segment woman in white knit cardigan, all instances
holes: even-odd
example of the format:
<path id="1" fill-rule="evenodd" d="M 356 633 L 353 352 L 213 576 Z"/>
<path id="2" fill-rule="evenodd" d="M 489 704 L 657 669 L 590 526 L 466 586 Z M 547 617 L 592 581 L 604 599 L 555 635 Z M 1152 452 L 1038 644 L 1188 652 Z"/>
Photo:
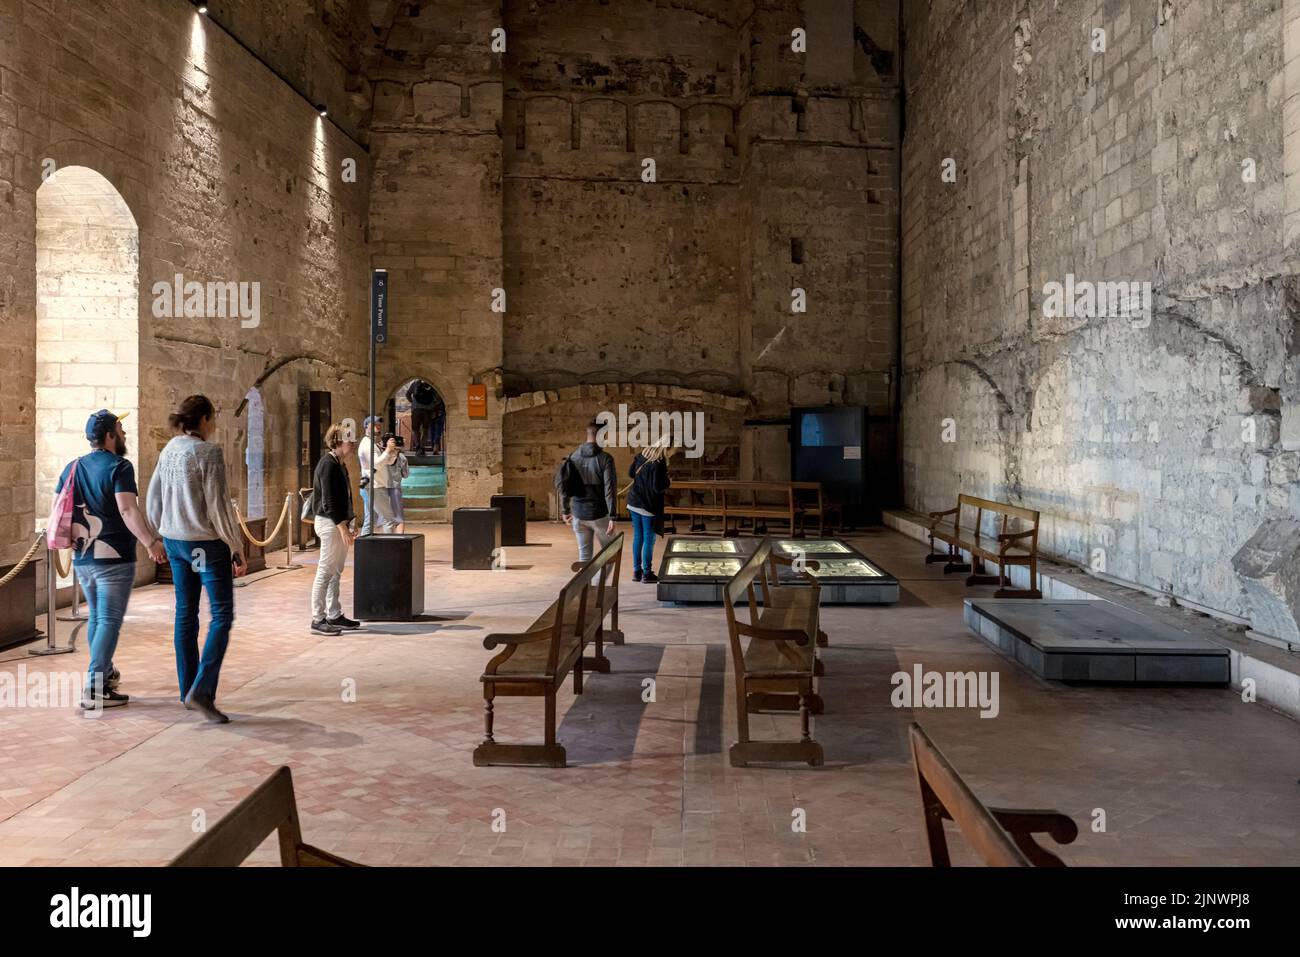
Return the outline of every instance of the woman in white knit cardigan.
<path id="1" fill-rule="evenodd" d="M 208 441 L 215 430 L 216 411 L 208 397 L 195 395 L 186 398 L 168 420 L 178 434 L 162 449 L 148 489 L 146 514 L 163 539 L 172 572 L 176 599 L 174 638 L 180 694 L 184 707 L 201 711 L 210 721 L 224 723 L 229 718 L 214 706 L 220 671 L 234 619 L 233 578 L 242 576 L 247 568 L 242 553 L 242 538 L 229 496 L 224 459 L 220 446 Z M 207 590 L 211 620 L 201 656 L 198 647 L 200 592 Z"/>

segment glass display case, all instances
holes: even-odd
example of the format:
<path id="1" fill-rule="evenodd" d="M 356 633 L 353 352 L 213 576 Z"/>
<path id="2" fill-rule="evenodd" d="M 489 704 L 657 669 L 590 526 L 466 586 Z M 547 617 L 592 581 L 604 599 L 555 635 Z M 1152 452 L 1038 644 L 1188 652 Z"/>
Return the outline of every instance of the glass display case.
<path id="1" fill-rule="evenodd" d="M 669 540 L 667 550 L 672 554 L 704 554 L 735 555 L 741 553 L 736 541 L 729 539 L 696 539 L 674 538 Z"/>
<path id="2" fill-rule="evenodd" d="M 853 550 L 843 542 L 832 539 L 782 539 L 774 542 L 773 547 L 782 554 L 787 555 L 798 552 L 808 555 L 833 554 L 852 554 Z"/>
<path id="3" fill-rule="evenodd" d="M 665 563 L 661 577 L 683 577 L 694 578 L 709 577 L 713 578 L 720 577 L 730 578 L 740 569 L 742 562 L 740 558 L 706 558 L 670 556 Z"/>
<path id="4" fill-rule="evenodd" d="M 815 559 L 818 567 L 808 569 L 809 573 L 818 578 L 877 578 L 883 576 L 883 572 L 862 559 L 854 558 L 842 560 L 819 558 Z"/>

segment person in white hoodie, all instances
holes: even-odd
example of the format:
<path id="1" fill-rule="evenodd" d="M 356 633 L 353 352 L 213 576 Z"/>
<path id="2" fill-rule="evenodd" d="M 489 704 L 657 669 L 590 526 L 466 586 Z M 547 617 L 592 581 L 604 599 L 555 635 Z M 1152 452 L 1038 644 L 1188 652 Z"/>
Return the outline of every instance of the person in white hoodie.
<path id="1" fill-rule="evenodd" d="M 374 522 L 380 533 L 393 531 L 397 524 L 392 508 L 390 493 L 391 479 L 388 468 L 397 461 L 398 450 L 395 441 L 391 438 L 374 453 L 382 428 L 382 423 L 378 415 L 365 418 L 364 425 L 366 435 L 359 444 L 357 452 L 361 473 L 363 508 L 362 526 L 359 536 L 371 535 L 371 506 L 373 493 Z M 374 471 L 372 480 L 371 468 L 372 453 L 374 457 Z M 373 480 L 374 490 L 370 487 Z"/>
<path id="2" fill-rule="evenodd" d="M 162 449 L 148 488 L 146 511 L 151 524 L 161 534 L 172 572 L 176 599 L 174 635 L 180 696 L 186 708 L 200 710 L 209 721 L 224 723 L 230 719 L 214 706 L 219 676 L 234 620 L 233 578 L 244 575 L 243 539 L 231 503 L 222 448 L 208 441 L 214 432 L 216 412 L 209 398 L 192 394 L 168 420 L 178 434 Z M 210 622 L 201 657 L 198 646 L 200 592 L 208 593 Z"/>

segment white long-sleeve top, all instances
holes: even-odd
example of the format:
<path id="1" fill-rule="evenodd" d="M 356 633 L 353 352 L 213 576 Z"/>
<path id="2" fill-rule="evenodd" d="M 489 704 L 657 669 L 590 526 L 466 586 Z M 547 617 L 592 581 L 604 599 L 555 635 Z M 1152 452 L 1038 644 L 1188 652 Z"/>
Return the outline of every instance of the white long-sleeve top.
<path id="1" fill-rule="evenodd" d="M 383 451 L 374 461 L 374 486 L 378 488 L 389 488 L 392 482 L 388 467 L 397 461 L 398 452 L 395 448 L 390 451 Z M 370 477 L 370 463 L 372 444 L 372 439 L 368 436 L 362 439 L 358 446 L 358 457 L 361 469 L 361 476 Z"/>
<path id="2" fill-rule="evenodd" d="M 150 522 L 164 538 L 185 541 L 221 540 L 229 546 L 233 554 L 244 554 L 243 538 L 231 505 L 223 454 L 220 446 L 187 434 L 172 438 L 161 452 L 149 484 L 146 503 L 146 513 Z"/>

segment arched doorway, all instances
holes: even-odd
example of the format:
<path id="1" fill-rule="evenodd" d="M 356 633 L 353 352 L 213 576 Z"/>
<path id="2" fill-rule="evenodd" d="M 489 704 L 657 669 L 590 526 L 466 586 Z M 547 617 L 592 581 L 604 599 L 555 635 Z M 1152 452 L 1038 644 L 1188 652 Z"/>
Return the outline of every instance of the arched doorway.
<path id="1" fill-rule="evenodd" d="M 405 516 L 408 522 L 441 520 L 445 518 L 447 489 L 446 452 L 446 404 L 436 387 L 426 379 L 415 377 L 405 381 L 394 390 L 385 403 L 385 431 L 401 437 L 411 473 L 402 483 Z"/>
<path id="2" fill-rule="evenodd" d="M 91 412 L 105 407 L 120 416 L 127 415 L 128 457 L 137 467 L 142 430 L 138 416 L 139 322 L 139 230 L 126 201 L 104 176 L 86 167 L 70 166 L 56 170 L 37 190 L 37 280 L 35 513 L 40 524 L 48 513 L 59 474 L 68 461 L 89 451 L 83 425 Z"/>

